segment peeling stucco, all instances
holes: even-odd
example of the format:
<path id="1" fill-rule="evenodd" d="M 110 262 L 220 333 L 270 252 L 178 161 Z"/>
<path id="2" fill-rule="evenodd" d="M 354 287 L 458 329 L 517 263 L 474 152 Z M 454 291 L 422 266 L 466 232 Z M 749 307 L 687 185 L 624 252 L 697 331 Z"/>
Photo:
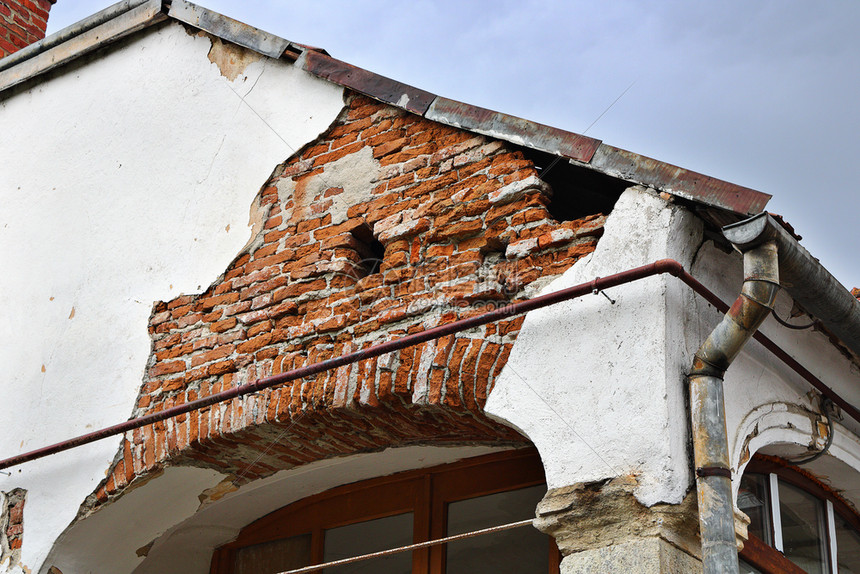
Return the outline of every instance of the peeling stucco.
<path id="1" fill-rule="evenodd" d="M 217 66 L 222 76 L 231 81 L 236 80 L 241 74 L 242 76 L 249 65 L 262 59 L 264 57 L 255 52 L 240 46 L 222 41 L 219 37 L 210 36 L 212 46 L 207 55 L 209 61 Z"/>
<path id="2" fill-rule="evenodd" d="M 8 457 L 124 420 L 132 413 L 151 348 L 147 327 L 153 302 L 196 291 L 214 281 L 256 233 L 247 227 L 249 207 L 277 165 L 316 138 L 337 118 L 344 106 L 343 89 L 313 77 L 285 61 L 251 57 L 170 23 L 132 35 L 70 74 L 55 74 L 0 101 L 0 123 L 17 137 L 0 141 L 0 155 L 17 169 L 0 171 L 0 260 L 4 269 L 0 282 L 9 309 L 0 328 L 0 359 L 11 375 L 0 391 L 0 402 L 5 408 L 0 453 Z M 116 454 L 119 440 L 102 441 L 15 468 L 11 476 L 0 475 L 0 490 L 28 489 L 28 522 L 39 526 L 29 531 L 21 555 L 22 564 L 38 571 L 57 538 L 76 518 L 83 502 L 99 485 Z M 252 207 L 251 228 L 262 216 Z"/>

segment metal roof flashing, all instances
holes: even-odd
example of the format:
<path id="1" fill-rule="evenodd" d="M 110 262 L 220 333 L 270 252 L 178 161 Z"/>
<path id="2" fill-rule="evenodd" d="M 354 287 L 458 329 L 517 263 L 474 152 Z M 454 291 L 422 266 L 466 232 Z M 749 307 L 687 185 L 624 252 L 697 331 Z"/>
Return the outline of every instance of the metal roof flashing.
<path id="1" fill-rule="evenodd" d="M 305 48 L 280 37 L 256 28 L 184 0 L 123 0 L 16 52 L 0 60 L 0 92 L 69 62 L 79 57 L 116 41 L 128 35 L 169 18 L 207 32 L 224 40 L 276 59 L 286 56 L 293 61 Z"/>
<path id="2" fill-rule="evenodd" d="M 597 139 L 442 97 L 333 58 L 324 51 L 297 44 L 184 0 L 123 0 L 20 51 L 0 60 L 0 92 L 55 68 L 128 35 L 169 18 L 272 58 L 291 60 L 306 72 L 359 93 L 434 121 L 562 157 L 576 164 L 631 183 L 644 185 L 708 207 L 743 216 L 761 212 L 771 196 L 608 145 Z"/>
<path id="3" fill-rule="evenodd" d="M 62 65 L 135 32 L 165 19 L 161 0 L 123 0 L 83 20 L 65 28 L 23 49 L 0 60 L 0 92 Z"/>
<path id="4" fill-rule="evenodd" d="M 167 16 L 210 33 L 218 37 L 272 58 L 279 59 L 290 46 L 291 42 L 278 36 L 264 31 L 218 13 L 184 0 L 172 0 Z"/>

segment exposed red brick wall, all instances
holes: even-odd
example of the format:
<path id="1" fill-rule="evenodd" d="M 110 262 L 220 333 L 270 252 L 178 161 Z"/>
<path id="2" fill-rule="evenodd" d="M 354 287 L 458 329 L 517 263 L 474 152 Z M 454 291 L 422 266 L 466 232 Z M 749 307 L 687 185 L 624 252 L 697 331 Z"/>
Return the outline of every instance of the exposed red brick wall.
<path id="1" fill-rule="evenodd" d="M 57 0 L 0 0 L 0 58 L 7 56 L 35 42 L 44 38 L 50 9 Z"/>
<path id="2" fill-rule="evenodd" d="M 23 513 L 26 500 L 26 490 L 18 488 L 5 494 L 4 508 L 0 508 L 0 562 L 4 562 L 8 555 L 12 567 L 18 562 L 23 537 Z"/>
<path id="3" fill-rule="evenodd" d="M 260 242 L 233 262 L 222 277 L 205 292 L 156 304 L 150 323 L 154 354 L 138 400 L 137 415 L 154 412 L 253 380 L 299 367 L 481 312 L 524 297 L 526 286 L 536 279 L 560 274 L 596 246 L 605 217 L 599 214 L 568 222 L 555 222 L 548 212 L 551 190 L 539 180 L 533 163 L 508 144 L 442 125 L 362 97 L 353 97 L 339 120 L 324 135 L 279 167 L 261 193 L 260 204 L 268 210 Z M 482 412 L 488 391 L 507 358 L 523 319 L 511 319 L 340 369 L 137 430 L 128 437 L 111 475 L 95 495 L 103 502 L 135 478 L 167 462 L 204 464 L 246 480 L 326 457 L 417 443 L 522 443 L 526 440 L 511 429 L 488 419 Z M 315 194 L 308 192 L 310 177 L 327 178 L 327 165 L 368 147 L 378 169 L 370 196 L 348 208 L 346 222 L 332 224 L 333 199 L 344 191 L 329 172 L 331 186 Z M 370 274 L 361 266 L 369 228 L 385 248 L 380 270 Z M 296 183 L 293 197 L 279 198 L 277 184 L 287 178 Z"/>

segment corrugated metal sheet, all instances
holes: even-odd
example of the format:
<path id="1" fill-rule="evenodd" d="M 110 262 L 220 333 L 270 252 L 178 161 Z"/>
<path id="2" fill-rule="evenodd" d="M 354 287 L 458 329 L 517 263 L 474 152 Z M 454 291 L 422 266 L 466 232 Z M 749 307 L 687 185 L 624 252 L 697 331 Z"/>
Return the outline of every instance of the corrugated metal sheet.
<path id="1" fill-rule="evenodd" d="M 220 38 L 234 43 L 273 58 L 280 58 L 289 45 L 289 41 L 274 35 L 184 0 L 173 0 L 168 15 L 178 20 L 210 33 Z"/>
<path id="2" fill-rule="evenodd" d="M 590 166 L 612 176 L 629 181 L 646 185 L 662 191 L 701 203 L 741 214 L 753 215 L 762 212 L 771 195 L 740 186 L 608 145 L 602 144 L 591 159 Z"/>
<path id="3" fill-rule="evenodd" d="M 488 136 L 506 140 L 527 147 L 570 158 L 585 163 L 589 162 L 600 144 L 600 140 L 595 139 L 509 115 L 441 97 L 437 97 L 425 115 L 428 119 L 477 132 Z"/>
<path id="4" fill-rule="evenodd" d="M 321 53 L 309 51 L 305 53 L 304 69 L 309 72 L 319 77 L 354 90 L 380 101 L 400 107 L 417 114 L 423 115 L 434 98 L 434 94 L 351 65 Z"/>

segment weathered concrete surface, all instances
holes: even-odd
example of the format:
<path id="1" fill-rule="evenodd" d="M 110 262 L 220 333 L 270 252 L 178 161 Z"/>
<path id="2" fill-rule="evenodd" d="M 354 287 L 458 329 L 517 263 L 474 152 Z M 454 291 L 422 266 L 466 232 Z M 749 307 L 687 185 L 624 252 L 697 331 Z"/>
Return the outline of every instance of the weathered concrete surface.
<path id="1" fill-rule="evenodd" d="M 637 484 L 635 477 L 623 476 L 611 480 L 592 483 L 583 483 L 550 490 L 538 506 L 535 526 L 554 537 L 564 556 L 604 547 L 632 543 L 649 538 L 659 538 L 669 542 L 693 556 L 699 556 L 698 523 L 695 492 L 691 491 L 680 504 L 658 504 L 648 507 L 641 504 L 634 495 Z"/>
<path id="2" fill-rule="evenodd" d="M 542 455 L 549 489 L 630 474 L 637 476 L 636 497 L 647 506 L 662 502 L 680 503 L 691 484 L 688 456 L 688 417 L 684 399 L 684 376 L 689 365 L 681 310 L 690 303 L 691 292 L 675 278 L 660 276 L 613 288 L 607 292 L 615 304 L 600 296 L 587 296 L 528 314 L 506 365 L 490 394 L 485 411 L 516 426 L 532 440 Z M 593 254 L 581 260 L 544 290 L 549 292 L 665 258 L 674 258 L 689 267 L 702 239 L 702 225 L 693 215 L 643 188 L 626 189 L 606 220 L 605 231 Z"/>
<path id="3" fill-rule="evenodd" d="M 560 574 L 600 574 L 613 573 L 636 574 L 693 574 L 702 571 L 702 565 L 700 561 L 662 539 L 650 538 L 631 542 L 584 551 L 564 558 L 561 563 Z"/>

